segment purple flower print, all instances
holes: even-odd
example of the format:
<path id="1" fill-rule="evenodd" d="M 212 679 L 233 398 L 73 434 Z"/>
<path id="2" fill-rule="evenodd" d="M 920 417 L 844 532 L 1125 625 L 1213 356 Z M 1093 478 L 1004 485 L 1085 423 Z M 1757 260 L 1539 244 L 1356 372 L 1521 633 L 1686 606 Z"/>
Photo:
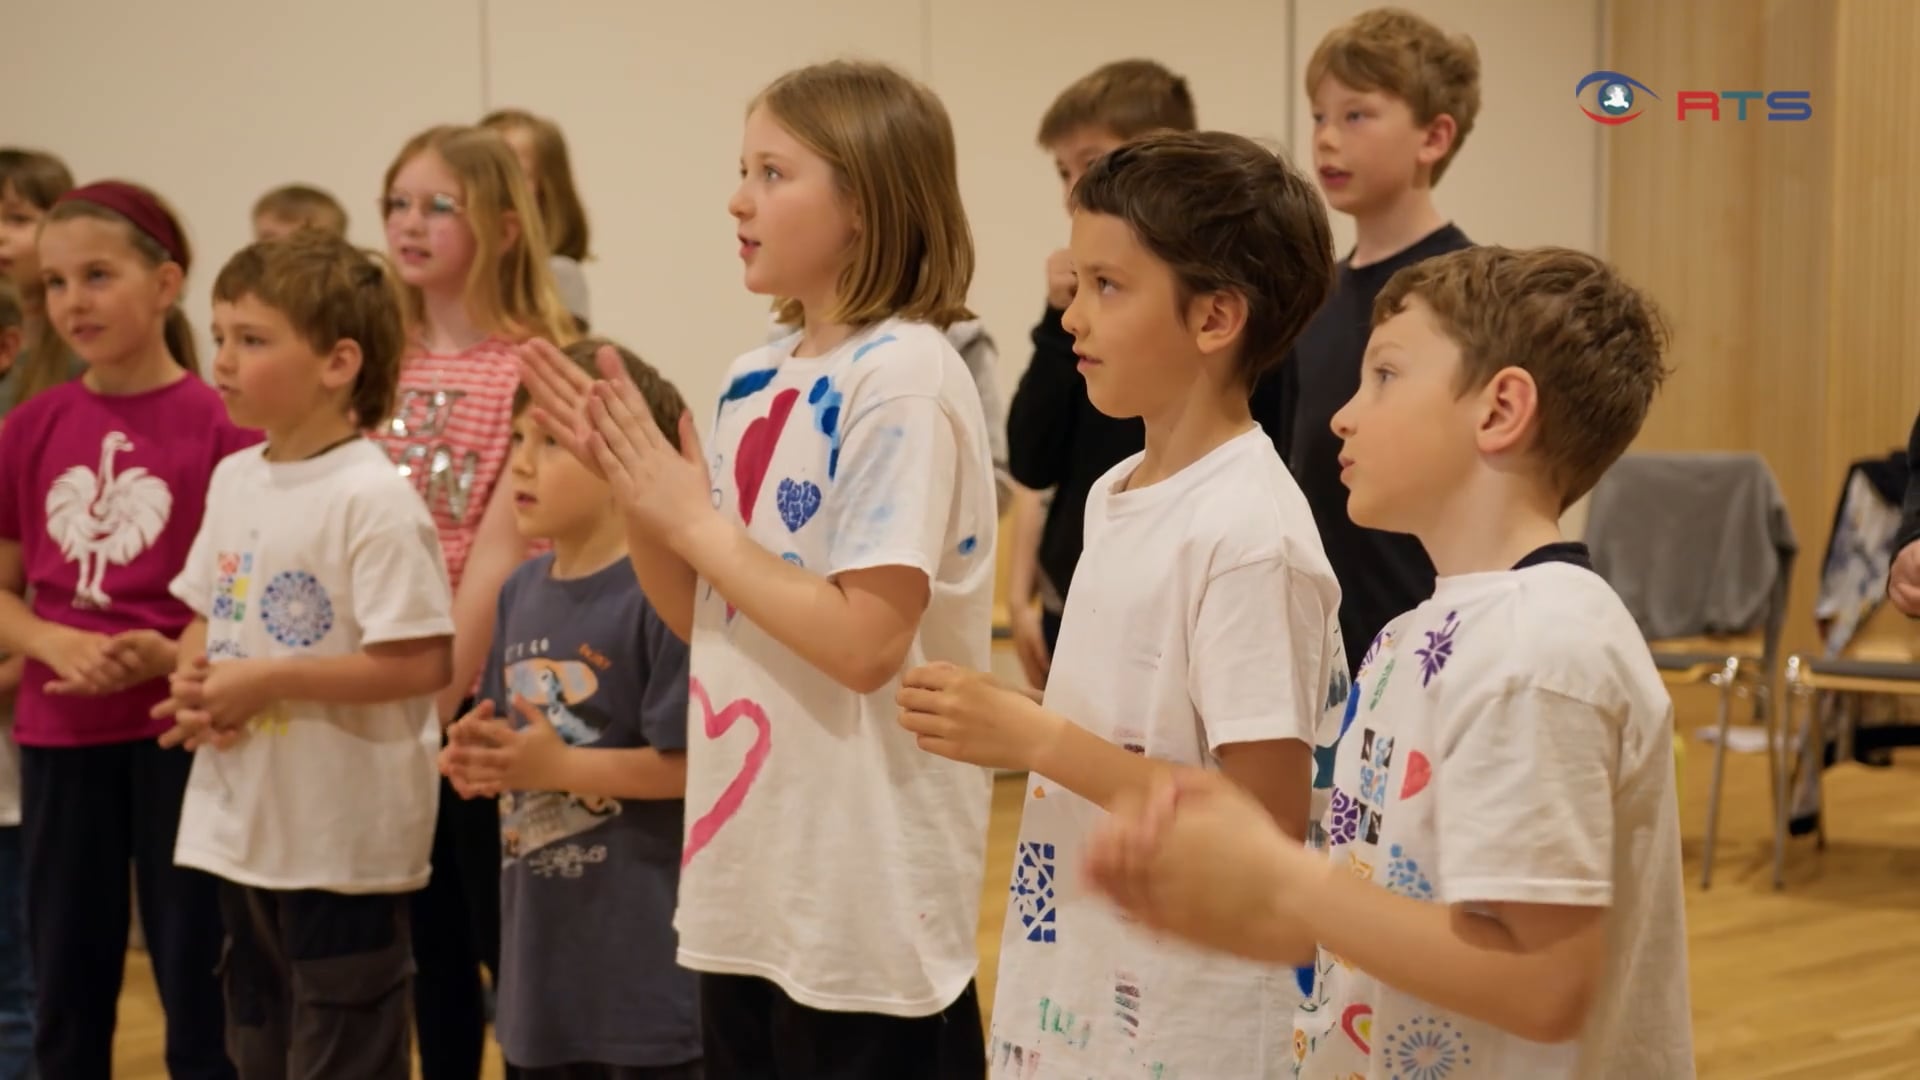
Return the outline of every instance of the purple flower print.
<path id="1" fill-rule="evenodd" d="M 1451 657 L 1455 636 L 1460 627 L 1456 612 L 1450 611 L 1439 631 L 1425 631 L 1427 645 L 1414 650 L 1422 665 L 1422 686 L 1428 686 L 1432 678 L 1438 675 Z"/>
<path id="2" fill-rule="evenodd" d="M 1335 787 L 1332 793 L 1329 809 L 1334 823 L 1328 835 L 1329 844 L 1350 844 L 1357 835 L 1362 807 L 1343 791 Z"/>

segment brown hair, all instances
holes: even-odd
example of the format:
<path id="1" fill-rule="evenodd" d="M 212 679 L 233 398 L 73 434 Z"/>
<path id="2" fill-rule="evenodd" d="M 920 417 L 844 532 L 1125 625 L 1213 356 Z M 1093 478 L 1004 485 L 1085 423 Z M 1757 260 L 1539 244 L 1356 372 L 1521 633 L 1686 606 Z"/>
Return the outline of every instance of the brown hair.
<path id="1" fill-rule="evenodd" d="M 15 285 L 10 279 L 0 277 L 0 330 L 23 326 L 25 315 L 22 299 Z"/>
<path id="2" fill-rule="evenodd" d="M 60 159 L 45 152 L 9 147 L 0 149 L 0 196 L 10 192 L 45 214 L 56 201 L 75 186 L 71 173 Z M 14 367 L 15 405 L 19 404 L 68 380 L 76 362 L 61 336 L 42 325 Z M 26 312 L 37 321 L 44 317 L 44 290 L 36 280 L 25 284 L 19 297 Z"/>
<path id="3" fill-rule="evenodd" d="M 1418 14 L 1396 8 L 1379 8 L 1361 13 L 1333 30 L 1319 43 L 1307 66 L 1305 88 L 1310 97 L 1329 74 L 1354 90 L 1383 92 L 1406 102 L 1419 125 L 1427 125 L 1440 115 L 1451 116 L 1455 123 L 1455 133 L 1447 155 L 1432 165 L 1431 182 L 1437 184 L 1473 128 L 1481 103 L 1479 54 L 1473 39 L 1463 34 L 1448 34 Z"/>
<path id="4" fill-rule="evenodd" d="M 479 127 L 444 125 L 428 129 L 408 141 L 390 165 L 383 180 L 382 205 L 401 167 L 422 153 L 438 154 L 462 185 L 461 199 L 466 223 L 475 237 L 476 251 L 464 291 L 469 314 L 483 330 L 513 339 L 541 336 L 562 344 L 576 336 L 574 318 L 567 312 L 551 277 L 545 229 L 517 160 L 499 133 Z M 403 311 L 411 334 L 425 318 L 420 290 L 402 283 Z M 503 224 L 510 213 L 519 225 L 519 240 L 509 246 L 502 246 Z"/>
<path id="5" fill-rule="evenodd" d="M 524 132 L 532 138 L 535 198 L 545 226 L 550 247 L 554 254 L 581 261 L 589 257 L 590 231 L 587 217 L 575 183 L 567 144 L 562 130 L 552 121 L 520 109 L 502 109 L 490 113 L 481 120 L 481 126 L 505 134 L 511 131 Z"/>
<path id="6" fill-rule="evenodd" d="M 1197 126 L 1195 105 L 1187 81 L 1156 61 L 1145 59 L 1126 59 L 1108 63 L 1072 83 L 1056 97 L 1042 118 L 1036 139 L 1041 148 L 1048 149 L 1076 132 L 1089 129 L 1105 130 L 1123 141 L 1155 131 L 1193 131 Z"/>
<path id="7" fill-rule="evenodd" d="M 634 382 L 662 433 L 676 450 L 680 449 L 679 429 L 682 417 L 688 408 L 676 386 L 629 349 L 606 338 L 589 337 L 580 339 L 565 347 L 562 352 L 582 369 L 597 379 L 601 377 L 596 358 L 602 348 L 612 348 L 619 356 L 629 378 Z M 513 402 L 513 414 L 517 419 L 531 403 L 529 392 L 523 383 L 516 391 Z"/>
<path id="8" fill-rule="evenodd" d="M 232 256 L 213 283 L 212 300 L 231 304 L 249 296 L 281 313 L 314 353 L 327 354 L 341 341 L 353 341 L 361 352 L 361 364 L 348 400 L 360 428 L 373 428 L 391 416 L 406 342 L 396 283 L 380 257 L 353 247 L 342 238 L 310 229 L 276 240 L 254 243 Z"/>
<path id="9" fill-rule="evenodd" d="M 1500 370 L 1515 366 L 1533 377 L 1538 396 L 1535 450 L 1566 508 L 1586 493 L 1634 440 L 1667 373 L 1662 354 L 1670 335 L 1663 315 L 1653 301 L 1598 257 L 1556 246 L 1516 250 L 1488 246 L 1440 255 L 1395 273 L 1377 297 L 1372 315 L 1375 326 L 1402 312 L 1417 296 L 1461 353 L 1460 393 L 1484 387 Z"/>
<path id="10" fill-rule="evenodd" d="M 108 222 L 120 227 L 134 251 L 150 266 L 156 269 L 168 263 L 179 265 L 183 276 L 191 262 L 191 247 L 177 215 L 166 202 L 148 188 L 133 184 L 124 184 L 124 188 L 151 202 L 171 231 L 175 250 L 169 251 L 161 242 L 119 211 L 82 198 L 67 198 L 57 202 L 47 215 L 41 229 L 58 222 L 85 219 Z M 163 343 L 178 365 L 190 372 L 198 372 L 197 347 L 190 323 L 178 301 L 166 313 L 163 330 Z"/>
<path id="11" fill-rule="evenodd" d="M 318 188 L 302 184 L 291 184 L 274 189 L 261 196 L 254 205 L 252 215 L 256 218 L 265 216 L 296 224 L 303 229 L 312 229 L 345 238 L 349 222 L 345 209 L 332 195 Z"/>
<path id="12" fill-rule="evenodd" d="M 1154 134 L 1128 143 L 1094 162 L 1070 195 L 1074 210 L 1110 215 L 1126 222 L 1139 242 L 1172 271 L 1178 283 L 1181 309 L 1197 294 L 1226 291 L 1241 296 L 1247 311 L 1234 368 L 1249 388 L 1261 374 L 1277 365 L 1331 292 L 1334 270 L 1330 225 L 1317 190 L 1299 171 L 1272 151 L 1245 137 L 1223 132 Z"/>
<path id="13" fill-rule="evenodd" d="M 973 317 L 965 302 L 974 269 L 974 247 L 959 189 L 954 135 L 946 110 L 934 92 L 885 64 L 836 61 L 800 68 L 778 78 L 755 98 L 747 111 L 764 106 L 775 121 L 829 164 L 860 225 L 835 291 L 837 310 L 827 315 L 832 321 L 859 326 L 895 316 L 945 327 Z M 798 301 L 784 298 L 776 306 L 780 323 L 799 324 L 805 315 Z"/>

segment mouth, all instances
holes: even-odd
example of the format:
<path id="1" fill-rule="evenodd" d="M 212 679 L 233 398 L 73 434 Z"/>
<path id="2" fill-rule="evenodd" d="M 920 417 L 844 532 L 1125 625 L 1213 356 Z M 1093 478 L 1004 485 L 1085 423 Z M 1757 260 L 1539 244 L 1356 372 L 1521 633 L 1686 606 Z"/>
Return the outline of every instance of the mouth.
<path id="1" fill-rule="evenodd" d="M 1076 351 L 1077 364 L 1076 365 L 1077 369 L 1083 372 L 1091 368 L 1100 366 L 1102 362 L 1097 358 Z"/>
<path id="2" fill-rule="evenodd" d="M 1352 176 L 1350 172 L 1329 166 L 1322 166 L 1318 171 L 1319 178 L 1324 186 L 1337 187 L 1343 186 L 1351 180 Z"/>
<path id="3" fill-rule="evenodd" d="M 89 343 L 104 333 L 104 327 L 97 324 L 77 324 L 70 328 L 67 335 L 69 341 L 75 344 Z"/>
<path id="4" fill-rule="evenodd" d="M 750 258 L 761 246 L 760 242 L 740 234 L 737 238 L 739 245 L 739 257 L 746 259 Z"/>
<path id="5" fill-rule="evenodd" d="M 401 245 L 396 252 L 401 262 L 411 265 L 418 265 L 427 261 L 431 256 L 429 251 L 423 247 L 411 245 Z"/>
<path id="6" fill-rule="evenodd" d="M 514 504 L 517 509 L 526 509 L 537 505 L 537 500 L 532 494 L 523 492 L 516 492 L 514 495 Z"/>
<path id="7" fill-rule="evenodd" d="M 239 392 L 235 386 L 225 382 L 215 382 L 215 389 L 223 399 L 231 398 L 237 396 Z"/>

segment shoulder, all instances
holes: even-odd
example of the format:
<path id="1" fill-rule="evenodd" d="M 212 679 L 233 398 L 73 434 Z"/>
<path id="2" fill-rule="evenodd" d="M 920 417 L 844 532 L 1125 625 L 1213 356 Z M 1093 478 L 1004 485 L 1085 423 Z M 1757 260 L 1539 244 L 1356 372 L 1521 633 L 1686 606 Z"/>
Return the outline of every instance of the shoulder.
<path id="1" fill-rule="evenodd" d="M 398 530 L 433 529 L 433 522 L 424 502 L 413 488 L 398 472 L 376 442 L 363 439 L 346 451 L 352 456 L 328 477 L 328 484 L 338 501 L 365 522 Z M 223 468 L 237 459 L 259 459 L 256 453 L 244 453 L 230 458 L 222 464 Z"/>
<path id="2" fill-rule="evenodd" d="M 1291 573 L 1331 587 L 1335 580 L 1310 509 L 1298 485 L 1264 433 L 1256 430 L 1199 481 L 1180 507 L 1208 560 L 1211 576 L 1252 564 L 1279 563 Z"/>
<path id="3" fill-rule="evenodd" d="M 31 447 L 38 444 L 54 421 L 70 412 L 85 393 L 75 382 L 68 382 L 47 390 L 8 411 L 0 425 L 0 445 L 7 445 Z"/>
<path id="4" fill-rule="evenodd" d="M 952 379 L 957 371 L 968 389 L 972 386 L 961 357 L 945 332 L 928 324 L 890 318 L 866 332 L 836 363 L 835 377 L 849 398 L 916 396 L 937 397 L 957 389 Z"/>

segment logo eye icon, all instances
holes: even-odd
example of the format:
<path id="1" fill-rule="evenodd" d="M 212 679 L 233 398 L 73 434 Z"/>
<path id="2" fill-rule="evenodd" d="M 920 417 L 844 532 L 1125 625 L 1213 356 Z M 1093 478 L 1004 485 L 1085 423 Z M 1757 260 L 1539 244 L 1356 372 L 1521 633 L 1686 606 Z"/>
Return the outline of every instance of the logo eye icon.
<path id="1" fill-rule="evenodd" d="M 1600 124 L 1619 125 L 1635 119 L 1644 112 L 1641 96 L 1658 101 L 1659 95 L 1631 76 L 1611 71 L 1595 71 L 1580 79 L 1575 88 L 1576 102 L 1586 116 Z"/>

